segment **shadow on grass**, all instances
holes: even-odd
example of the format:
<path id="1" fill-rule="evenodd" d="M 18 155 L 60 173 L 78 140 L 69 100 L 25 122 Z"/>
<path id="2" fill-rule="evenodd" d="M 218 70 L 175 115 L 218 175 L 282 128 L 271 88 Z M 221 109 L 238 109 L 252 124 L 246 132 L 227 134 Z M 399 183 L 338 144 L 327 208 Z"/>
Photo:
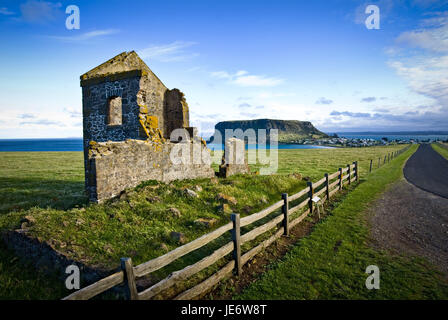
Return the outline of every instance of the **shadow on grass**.
<path id="1" fill-rule="evenodd" d="M 31 178 L 10 178 L 0 177 L 0 214 L 16 211 L 25 210 L 37 206 L 43 208 L 49 207 L 55 209 L 67 210 L 76 206 L 82 206 L 87 204 L 87 198 L 84 193 L 84 181 L 72 181 L 53 179 Z"/>

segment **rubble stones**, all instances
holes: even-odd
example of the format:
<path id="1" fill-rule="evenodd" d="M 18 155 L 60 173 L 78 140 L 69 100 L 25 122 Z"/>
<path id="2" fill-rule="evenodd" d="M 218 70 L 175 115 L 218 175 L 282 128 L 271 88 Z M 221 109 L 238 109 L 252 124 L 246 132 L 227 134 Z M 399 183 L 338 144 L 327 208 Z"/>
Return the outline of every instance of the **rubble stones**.
<path id="1" fill-rule="evenodd" d="M 215 225 L 217 221 L 216 219 L 212 218 L 199 218 L 194 221 L 195 224 L 209 228 Z"/>
<path id="2" fill-rule="evenodd" d="M 179 232 L 174 232 L 174 231 L 170 233 L 170 237 L 174 240 L 180 244 L 184 244 L 186 241 L 185 235 L 184 234 Z"/>
<path id="3" fill-rule="evenodd" d="M 237 204 L 237 200 L 233 197 L 222 193 L 218 193 L 217 198 L 218 201 L 222 201 L 229 204 L 235 205 Z"/>
<path id="4" fill-rule="evenodd" d="M 200 196 L 194 191 L 190 189 L 185 189 L 185 194 L 190 197 L 197 198 Z"/>
<path id="5" fill-rule="evenodd" d="M 168 209 L 172 216 L 177 218 L 181 217 L 181 213 L 179 209 L 172 207 Z"/>

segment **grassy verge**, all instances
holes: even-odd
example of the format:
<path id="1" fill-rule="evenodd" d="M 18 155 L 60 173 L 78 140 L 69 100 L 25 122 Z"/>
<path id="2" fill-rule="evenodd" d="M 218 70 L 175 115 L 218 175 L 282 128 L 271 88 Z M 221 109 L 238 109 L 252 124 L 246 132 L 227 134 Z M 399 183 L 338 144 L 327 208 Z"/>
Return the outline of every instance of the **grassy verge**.
<path id="1" fill-rule="evenodd" d="M 206 179 L 179 181 L 168 184 L 147 181 L 134 190 L 129 190 L 119 199 L 112 200 L 100 205 L 86 203 L 82 194 L 84 190 L 82 152 L 64 152 L 0 153 L 0 231 L 11 230 L 21 227 L 21 219 L 26 216 L 34 221 L 25 226 L 31 236 L 40 238 L 67 256 L 88 264 L 108 268 L 115 268 L 123 256 L 131 257 L 135 263 L 141 263 L 177 247 L 181 244 L 170 237 L 172 231 L 184 233 L 185 241 L 190 241 L 229 221 L 229 212 L 222 209 L 223 200 L 217 198 L 218 192 L 234 199 L 227 209 L 246 215 L 257 211 L 279 200 L 282 192 L 294 193 L 306 187 L 304 182 L 291 173 L 298 172 L 315 180 L 319 179 L 325 174 L 358 159 L 362 176 L 367 171 L 371 158 L 383 157 L 389 152 L 400 149 L 405 146 L 390 146 L 384 147 L 313 150 L 279 150 L 279 174 L 270 176 L 247 175 L 215 180 Z M 21 273 L 21 270 L 30 270 L 29 266 L 21 264 L 12 253 L 0 247 L 2 257 L 0 265 L 0 281 L 11 285 L 0 287 L 0 298 L 61 298 L 60 291 L 54 288 L 63 286 L 58 280 L 46 279 L 38 273 Z M 166 272 L 175 270 L 198 259 L 204 253 L 199 252 L 196 256 L 182 260 L 170 267 Z M 213 226 L 208 227 L 194 222 L 198 218 L 215 219 Z M 44 296 L 39 289 L 26 289 L 34 276 L 37 285 L 48 294 Z M 186 187 L 198 193 L 198 198 L 186 196 Z M 18 290 L 9 290 L 14 285 Z"/>
<path id="2" fill-rule="evenodd" d="M 378 251 L 369 245 L 369 231 L 364 214 L 369 205 L 392 183 L 402 177 L 402 166 L 406 159 L 418 147 L 414 146 L 412 148 L 387 165 L 364 177 L 363 182 L 340 203 L 330 216 L 317 225 L 311 235 L 298 243 L 283 260 L 270 266 L 269 270 L 257 281 L 247 288 L 237 299 L 444 299 L 448 298 L 448 282 L 424 260 L 419 258 L 392 255 L 384 251 Z M 377 265 L 381 272 L 381 288 L 377 290 L 367 290 L 365 286 L 366 275 L 365 270 L 368 265 Z"/>
<path id="3" fill-rule="evenodd" d="M 442 156 L 448 160 L 448 146 L 447 144 L 443 144 L 446 146 L 445 148 L 439 145 L 439 144 L 434 143 L 430 145 L 432 146 L 432 148 L 437 152 L 442 155 Z"/>

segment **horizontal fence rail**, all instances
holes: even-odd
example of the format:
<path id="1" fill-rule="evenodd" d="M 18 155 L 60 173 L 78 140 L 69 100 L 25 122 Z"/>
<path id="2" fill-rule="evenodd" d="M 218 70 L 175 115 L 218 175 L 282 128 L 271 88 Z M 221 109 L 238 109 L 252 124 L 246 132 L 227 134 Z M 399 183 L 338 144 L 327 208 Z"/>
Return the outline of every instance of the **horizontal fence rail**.
<path id="1" fill-rule="evenodd" d="M 131 258 L 121 258 L 121 271 L 115 273 L 73 293 L 62 299 L 67 300 L 87 300 L 116 286 L 125 283 L 128 298 L 134 300 L 145 300 L 150 299 L 167 289 L 187 279 L 217 262 L 232 253 L 232 259 L 210 277 L 189 289 L 177 295 L 174 299 L 192 299 L 207 292 L 222 280 L 234 272 L 237 276 L 242 273 L 242 266 L 260 252 L 282 236 L 289 234 L 289 230 L 301 222 L 315 210 L 315 204 L 312 199 L 317 196 L 321 205 L 332 197 L 346 185 L 359 181 L 359 173 L 358 162 L 356 161 L 331 174 L 325 174 L 323 178 L 316 182 L 308 182 L 306 188 L 293 195 L 281 194 L 281 200 L 258 212 L 242 218 L 237 214 L 232 214 L 230 222 L 198 238 L 163 255 L 133 267 Z M 230 231 L 232 235 L 232 239 L 209 255 L 196 262 L 170 274 L 164 279 L 154 284 L 141 292 L 137 292 L 136 279 L 142 277 L 162 268 L 193 251 L 206 245 Z M 241 228 L 252 224 L 281 209 L 281 213 L 263 224 L 241 235 Z M 242 245 L 250 242 L 277 227 L 273 234 L 242 254 Z M 385 157 L 389 161 L 408 149 L 409 146 Z M 297 200 L 301 202 L 290 208 L 291 203 Z M 292 220 L 292 215 L 297 212 L 301 214 Z M 370 162 L 370 171 L 372 170 L 373 158 Z M 378 167 L 382 159 L 379 158 Z"/>
<path id="2" fill-rule="evenodd" d="M 384 158 L 380 157 L 379 156 L 378 161 L 376 167 L 376 168 L 380 168 L 383 165 L 390 162 L 392 160 L 397 157 L 401 154 L 407 151 L 411 146 L 410 144 L 408 145 L 402 149 L 391 152 L 385 155 L 384 154 Z M 371 159 L 370 161 L 369 172 L 372 172 L 374 168 L 376 160 L 377 159 Z"/>

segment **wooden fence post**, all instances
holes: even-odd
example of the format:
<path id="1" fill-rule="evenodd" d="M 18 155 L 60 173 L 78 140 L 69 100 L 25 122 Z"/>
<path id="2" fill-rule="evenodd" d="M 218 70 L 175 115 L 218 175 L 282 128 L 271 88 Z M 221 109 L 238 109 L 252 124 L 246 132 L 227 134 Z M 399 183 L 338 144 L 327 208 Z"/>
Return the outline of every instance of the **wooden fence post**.
<path id="1" fill-rule="evenodd" d="M 133 266 L 131 258 L 121 258 L 121 269 L 124 273 L 125 277 L 125 284 L 127 288 L 127 291 L 128 299 L 134 300 L 138 300 L 138 294 L 136 286 L 135 278 L 133 270 Z"/>
<path id="2" fill-rule="evenodd" d="M 233 255 L 235 263 L 235 271 L 238 276 L 242 275 L 241 256 L 241 250 L 240 229 L 240 215 L 238 214 L 231 214 L 231 220 L 233 223 L 232 235 L 232 239 L 234 244 L 234 248 Z"/>
<path id="3" fill-rule="evenodd" d="M 288 194 L 286 193 L 282 193 L 282 198 L 284 202 L 283 204 L 282 211 L 282 212 L 284 216 L 283 224 L 284 230 L 284 235 L 287 236 L 289 235 L 289 224 L 288 213 L 289 209 L 288 198 Z"/>
<path id="4" fill-rule="evenodd" d="M 355 173 L 355 181 L 358 182 L 359 180 L 359 172 L 358 161 L 355 161 L 354 163 L 353 161 Z"/>
<path id="5" fill-rule="evenodd" d="M 312 182 L 308 181 L 307 184 L 307 185 L 309 188 L 308 197 L 309 195 L 309 202 L 310 216 L 313 212 L 313 204 L 312 200 L 313 196 L 313 186 Z"/>
<path id="6" fill-rule="evenodd" d="M 331 200 L 330 199 L 329 184 L 329 177 L 328 173 L 325 173 L 326 183 L 325 181 L 326 193 L 327 201 Z"/>
<path id="7" fill-rule="evenodd" d="M 350 186 L 351 182 L 351 171 L 350 164 L 348 164 L 347 167 L 348 183 Z"/>
<path id="8" fill-rule="evenodd" d="M 339 168 L 339 190 L 342 190 L 342 176 L 343 178 L 342 168 Z"/>
<path id="9" fill-rule="evenodd" d="M 379 169 L 380 165 L 381 160 L 379 156 L 378 161 L 378 167 Z"/>
<path id="10" fill-rule="evenodd" d="M 370 168 L 369 172 L 372 172 L 372 167 L 373 161 L 371 158 L 370 163 Z"/>

